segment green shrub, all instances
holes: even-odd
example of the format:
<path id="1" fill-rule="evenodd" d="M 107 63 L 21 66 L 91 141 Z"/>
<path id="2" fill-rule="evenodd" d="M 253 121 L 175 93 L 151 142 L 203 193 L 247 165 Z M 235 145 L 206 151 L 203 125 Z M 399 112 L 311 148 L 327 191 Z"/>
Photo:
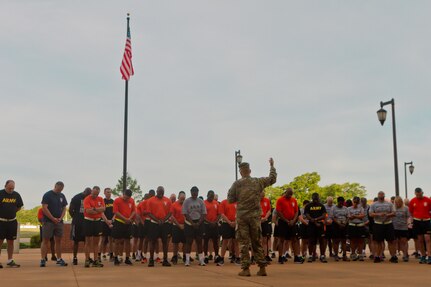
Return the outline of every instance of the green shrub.
<path id="1" fill-rule="evenodd" d="M 30 239 L 30 248 L 40 248 L 41 244 L 40 240 L 40 236 L 38 233 L 37 235 L 33 235 Z"/>

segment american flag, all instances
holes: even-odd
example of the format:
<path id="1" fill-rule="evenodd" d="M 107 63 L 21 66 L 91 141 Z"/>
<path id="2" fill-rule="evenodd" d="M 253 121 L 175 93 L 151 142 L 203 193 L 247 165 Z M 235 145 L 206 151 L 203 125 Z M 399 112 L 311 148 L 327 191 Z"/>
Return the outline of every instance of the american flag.
<path id="1" fill-rule="evenodd" d="M 127 37 L 126 42 L 125 49 L 122 62 L 120 69 L 120 71 L 122 75 L 122 79 L 127 80 L 129 80 L 132 75 L 134 75 L 134 71 L 132 63 L 132 54 L 131 39 L 130 28 L 128 25 L 127 30 Z"/>

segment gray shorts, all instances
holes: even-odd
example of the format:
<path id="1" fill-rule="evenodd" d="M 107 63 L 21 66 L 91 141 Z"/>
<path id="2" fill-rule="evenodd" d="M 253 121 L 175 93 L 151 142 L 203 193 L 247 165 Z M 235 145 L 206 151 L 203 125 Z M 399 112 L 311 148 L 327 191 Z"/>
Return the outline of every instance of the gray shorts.
<path id="1" fill-rule="evenodd" d="M 53 237 L 53 236 L 58 237 L 62 237 L 64 228 L 63 222 L 55 224 L 51 222 L 43 222 L 42 229 L 42 235 L 44 239 L 49 239 Z"/>

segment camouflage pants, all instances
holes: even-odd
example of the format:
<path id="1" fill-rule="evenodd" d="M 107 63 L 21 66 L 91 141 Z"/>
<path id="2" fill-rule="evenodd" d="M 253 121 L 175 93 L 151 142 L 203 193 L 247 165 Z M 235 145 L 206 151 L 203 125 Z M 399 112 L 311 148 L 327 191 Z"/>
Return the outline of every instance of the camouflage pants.
<path id="1" fill-rule="evenodd" d="M 266 262 L 264 258 L 264 252 L 262 246 L 261 222 L 260 218 L 238 218 L 236 228 L 236 238 L 238 242 L 241 255 L 241 265 L 242 269 L 248 268 L 251 264 L 250 255 L 250 246 L 253 253 L 254 258 L 259 266 L 262 267 L 266 266 Z"/>

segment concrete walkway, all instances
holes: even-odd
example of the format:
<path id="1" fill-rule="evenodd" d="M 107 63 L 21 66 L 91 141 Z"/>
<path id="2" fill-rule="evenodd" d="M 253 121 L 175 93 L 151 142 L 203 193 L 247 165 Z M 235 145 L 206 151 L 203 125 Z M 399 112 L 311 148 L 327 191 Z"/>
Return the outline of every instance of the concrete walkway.
<path id="1" fill-rule="evenodd" d="M 238 277 L 239 267 L 229 263 L 222 267 L 218 267 L 211 263 L 207 266 L 201 267 L 196 264 L 186 268 L 182 265 L 170 267 L 163 267 L 159 265 L 153 268 L 138 263 L 133 266 L 113 266 L 113 263 L 105 262 L 105 268 L 84 268 L 82 254 L 78 266 L 71 266 L 71 253 L 62 257 L 70 264 L 66 267 L 56 266 L 54 262 L 49 262 L 45 269 L 38 266 L 40 258 L 38 250 L 23 250 L 15 258 L 17 262 L 21 264 L 21 268 L 13 269 L 6 267 L 0 270 L 1 286 L 16 287 L 26 286 L 39 287 L 70 287 L 106 287 L 113 286 L 117 287 L 142 286 L 253 286 L 323 286 L 334 287 L 341 286 L 345 287 L 362 286 L 423 286 L 428 285 L 431 279 L 431 265 L 421 265 L 414 259 L 407 263 L 392 264 L 387 261 L 380 264 L 375 264 L 368 260 L 364 262 L 330 262 L 326 264 L 317 262 L 300 265 L 295 265 L 291 261 L 283 265 L 273 264 L 268 267 L 269 277 L 256 277 L 257 266 L 252 266 L 252 277 Z M 2 251 L 1 261 L 5 267 L 5 253 Z"/>

